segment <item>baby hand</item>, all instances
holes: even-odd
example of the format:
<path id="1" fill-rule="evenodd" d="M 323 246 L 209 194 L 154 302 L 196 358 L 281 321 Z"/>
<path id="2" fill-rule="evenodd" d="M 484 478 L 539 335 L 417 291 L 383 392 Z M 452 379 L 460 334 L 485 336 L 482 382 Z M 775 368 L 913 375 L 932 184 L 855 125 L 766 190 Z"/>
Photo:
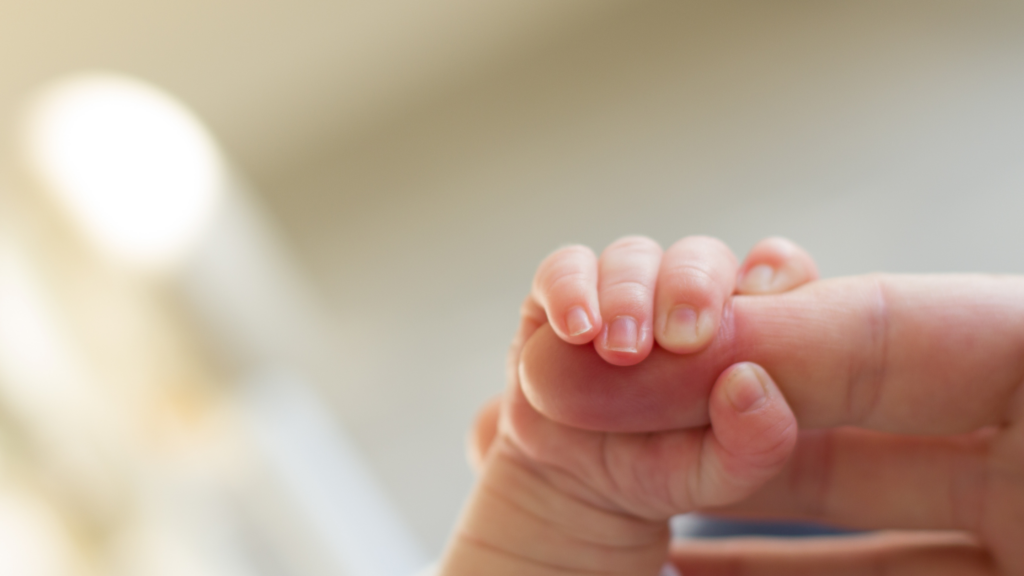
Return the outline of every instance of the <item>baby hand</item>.
<path id="1" fill-rule="evenodd" d="M 739 284 L 741 293 L 771 293 L 790 289 L 817 276 L 813 263 L 803 251 L 786 241 L 774 238 L 760 243 L 738 270 L 734 256 L 720 242 L 707 238 L 687 238 L 663 253 L 652 240 L 628 237 L 608 247 L 599 262 L 588 249 L 573 247 L 557 251 L 540 266 L 510 358 L 509 387 L 504 397 L 483 409 L 474 430 L 470 454 L 483 474 L 446 560 L 444 574 L 550 574 L 599 572 L 609 574 L 656 574 L 667 556 L 668 529 L 665 521 L 672 515 L 735 502 L 750 494 L 780 469 L 795 445 L 797 430 L 792 412 L 770 376 L 758 365 L 740 362 L 726 369 L 713 385 L 707 405 L 711 426 L 640 433 L 620 433 L 566 426 L 546 417 L 529 401 L 518 379 L 519 351 L 532 334 L 549 322 L 559 337 L 576 344 L 592 343 L 604 359 L 619 366 L 641 362 L 656 343 L 678 354 L 699 351 L 714 339 L 728 300 Z M 628 389 L 620 399 L 643 412 L 643 402 L 632 403 Z"/>
<path id="2" fill-rule="evenodd" d="M 811 257 L 795 244 L 780 238 L 769 238 L 756 245 L 738 269 L 735 256 L 720 240 L 707 237 L 688 237 L 677 242 L 664 252 L 656 242 L 646 237 L 625 237 L 606 247 L 599 260 L 586 246 L 570 246 L 556 251 L 542 262 L 535 276 L 531 293 L 524 305 L 523 313 L 526 331 L 547 322 L 560 338 L 571 344 L 593 343 L 596 350 L 607 362 L 624 367 L 645 360 L 655 343 L 667 350 L 679 354 L 696 352 L 707 346 L 717 333 L 725 304 L 733 294 L 769 294 L 787 291 L 817 278 L 817 270 Z"/>

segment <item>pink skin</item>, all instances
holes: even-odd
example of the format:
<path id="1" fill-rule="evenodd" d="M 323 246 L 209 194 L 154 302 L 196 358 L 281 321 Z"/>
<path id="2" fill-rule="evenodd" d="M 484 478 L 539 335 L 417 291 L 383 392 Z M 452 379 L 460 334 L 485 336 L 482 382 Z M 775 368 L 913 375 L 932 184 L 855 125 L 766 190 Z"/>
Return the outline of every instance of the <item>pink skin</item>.
<path id="1" fill-rule="evenodd" d="M 531 294 L 524 306 L 524 314 L 548 322 L 554 333 L 566 343 L 580 345 L 593 342 L 593 348 L 606 362 L 619 366 L 634 365 L 644 360 L 657 345 L 676 354 L 696 353 L 709 344 L 717 333 L 725 302 L 736 290 L 737 275 L 741 282 L 739 294 L 766 294 L 783 292 L 817 278 L 817 270 L 809 255 L 793 243 L 780 238 L 769 238 L 757 244 L 739 269 L 733 253 L 719 240 L 706 237 L 688 237 L 677 242 L 664 252 L 652 239 L 634 236 L 620 239 L 606 248 L 599 260 L 588 247 L 572 246 L 558 250 L 543 261 L 536 274 Z"/>
<path id="2" fill-rule="evenodd" d="M 789 293 L 759 297 L 735 296 L 726 306 L 718 338 L 699 353 L 681 357 L 656 348 L 645 362 L 631 367 L 612 367 L 590 349 L 568 345 L 544 328 L 536 330 L 523 348 L 519 368 L 524 392 L 538 411 L 554 421 L 580 428 L 637 432 L 706 424 L 705 401 L 719 371 L 740 359 L 759 363 L 774 377 L 804 429 L 791 462 L 752 497 L 726 508 L 729 513 L 777 518 L 803 518 L 868 529 L 963 530 L 956 539 L 923 532 L 908 543 L 896 536 L 853 541 L 821 541 L 813 548 L 796 546 L 766 549 L 755 542 L 691 545 L 675 550 L 676 563 L 688 574 L 720 574 L 741 568 L 745 574 L 828 573 L 840 566 L 850 574 L 872 574 L 882 567 L 895 573 L 1024 575 L 1024 456 L 1024 278 L 987 276 L 870 276 L 814 282 Z"/>
<path id="3" fill-rule="evenodd" d="M 652 331 L 653 297 L 662 255 L 661 247 L 650 239 L 639 237 L 626 237 L 615 242 L 605 249 L 599 261 L 598 294 L 603 322 L 603 329 L 594 342 L 594 348 L 604 360 L 616 365 L 630 365 L 639 362 L 649 354 L 653 344 Z"/>
<path id="4" fill-rule="evenodd" d="M 705 425 L 707 393 L 719 372 L 740 359 L 759 363 L 776 378 L 804 428 L 858 425 L 892 433 L 961 433 L 1005 421 L 1010 400 L 1024 376 L 1024 323 L 1017 320 L 1024 316 L 1024 279 L 960 276 L 940 277 L 867 276 L 816 282 L 780 295 L 732 298 L 717 338 L 703 351 L 683 357 L 656 349 L 647 361 L 632 367 L 611 367 L 590 349 L 564 344 L 547 328 L 539 328 L 523 348 L 520 368 L 524 390 L 537 409 L 553 420 L 581 428 L 636 432 Z M 984 387 L 966 385 L 981 378 Z"/>
<path id="5" fill-rule="evenodd" d="M 647 519 L 659 520 L 703 506 L 721 505 L 739 500 L 777 472 L 786 460 L 796 440 L 796 425 L 791 411 L 772 380 L 761 367 L 748 363 L 740 363 L 725 369 L 711 390 L 707 410 L 709 426 L 662 432 L 654 435 L 595 432 L 562 425 L 547 419 L 533 408 L 524 396 L 513 391 L 506 401 L 504 419 L 499 426 L 507 435 L 514 450 L 536 464 L 552 467 L 556 472 L 552 476 L 567 475 L 557 480 L 579 498 L 592 501 L 595 505 Z"/>
<path id="6" fill-rule="evenodd" d="M 517 401 L 493 405 L 477 429 L 475 450 L 481 458 L 503 433 L 541 451 L 562 446 L 562 456 L 584 454 L 584 445 L 559 441 L 590 436 L 636 438 L 635 432 L 649 431 L 652 438 L 668 438 L 682 427 L 707 425 L 720 372 L 742 359 L 759 363 L 775 378 L 803 428 L 793 454 L 777 475 L 744 500 L 712 508 L 720 513 L 769 518 L 798 518 L 867 529 L 925 530 L 917 533 L 884 533 L 861 538 L 782 543 L 740 540 L 674 545 L 672 560 L 688 576 L 744 573 L 750 575 L 841 573 L 854 575 L 879 573 L 1024 575 L 1024 457 L 1024 278 L 981 276 L 909 277 L 875 275 L 813 283 L 789 293 L 785 291 L 817 277 L 812 261 L 800 249 L 781 239 L 769 239 L 757 245 L 735 273 L 736 296 L 730 298 L 724 282 L 679 281 L 664 287 L 656 281 L 652 307 L 642 298 L 633 310 L 651 325 L 657 345 L 639 346 L 633 355 L 610 355 L 596 339 L 602 332 L 602 307 L 598 266 L 592 252 L 575 263 L 558 252 L 548 259 L 564 270 L 590 270 L 590 277 L 573 291 L 546 284 L 542 275 L 524 306 L 523 323 L 510 357 L 510 379 Z M 683 348 L 658 338 L 667 305 L 696 304 L 722 311 L 714 340 Z M 594 321 L 587 332 L 568 336 L 559 325 L 559 315 L 582 301 Z M 658 266 L 688 270 L 688 261 L 701 265 L 700 249 L 672 263 L 683 250 L 672 247 Z M 729 278 L 730 265 L 712 257 L 712 268 L 693 274 L 694 278 Z M 552 435 L 511 435 L 518 423 L 541 422 Z M 632 464 L 657 464 L 634 446 Z M 680 245 L 714 247 L 714 241 L 686 239 Z M 636 292 L 650 294 L 649 276 L 643 275 Z M 572 459 L 556 456 L 549 461 L 559 464 Z M 531 419 L 515 419 L 517 409 Z M 726 429 L 713 423 L 714 435 Z"/>
<path id="7" fill-rule="evenodd" d="M 667 518 L 700 507 L 728 505 L 747 497 L 783 467 L 794 446 L 798 434 L 792 412 L 768 374 L 755 364 L 741 363 L 727 369 L 711 388 L 708 406 L 711 426 L 651 434 L 625 434 L 587 431 L 561 425 L 544 417 L 531 406 L 516 385 L 499 402 L 490 403 L 479 416 L 470 445 L 473 457 L 481 476 L 442 562 L 441 575 L 450 576 L 485 574 L 605 574 L 612 576 L 656 573 L 669 557 Z"/>
<path id="8" fill-rule="evenodd" d="M 751 250 L 738 272 L 736 293 L 746 295 L 782 293 L 817 279 L 818 275 L 816 265 L 808 253 L 791 241 L 778 237 L 771 237 L 757 243 Z"/>
<path id="9" fill-rule="evenodd" d="M 535 276 L 532 291 L 523 306 L 524 321 L 513 348 L 512 370 L 517 370 L 520 351 L 540 359 L 522 364 L 527 370 L 509 377 L 522 378 L 523 390 L 534 406 L 555 420 L 593 430 L 641 432 L 707 424 L 707 394 L 712 382 L 727 366 L 741 360 L 732 339 L 735 333 L 730 298 L 735 292 L 759 296 L 784 292 L 818 278 L 816 266 L 808 254 L 789 240 L 771 237 L 756 244 L 740 268 L 730 250 L 719 240 L 706 237 L 688 237 L 677 242 L 663 253 L 655 241 L 640 237 L 625 237 L 608 246 L 598 261 L 590 249 L 574 245 L 556 251 L 543 261 Z M 700 384 L 671 388 L 671 397 L 648 393 L 646 386 L 648 371 L 657 371 L 675 358 L 695 367 L 686 377 Z M 634 318 L 638 342 L 633 352 L 608 347 L 608 318 L 617 319 Z M 666 333 L 666 326 L 680 309 L 693 310 L 694 337 L 685 342 Z M 539 394 L 536 390 L 537 375 L 528 370 L 534 368 L 554 383 Z M 671 422 L 655 417 L 668 399 L 673 403 Z M 594 360 L 595 355 L 615 366 L 633 366 L 650 357 L 638 370 L 615 369 Z M 605 416 L 614 412 L 641 421 L 635 424 Z M 582 389 L 574 393 L 565 383 L 578 382 Z M 549 341 L 555 337 L 572 346 L 555 346 Z M 588 415 L 582 419 L 571 416 L 578 412 Z M 593 380 L 593 369 L 603 377 Z M 525 351 L 521 348 L 529 337 L 530 343 Z"/>
<path id="10" fill-rule="evenodd" d="M 682 303 L 716 316 L 711 327 L 717 331 L 719 314 L 735 289 L 737 261 L 719 241 L 706 238 L 685 238 L 664 253 L 650 239 L 626 238 L 610 246 L 598 261 L 588 249 L 573 246 L 554 253 L 539 268 L 531 295 L 524 304 L 521 327 L 510 353 L 508 392 L 482 410 L 470 440 L 470 458 L 482 476 L 443 563 L 443 574 L 543 574 L 592 572 L 615 574 L 655 573 L 668 556 L 666 518 L 701 507 L 729 505 L 745 498 L 782 469 L 796 442 L 797 430 L 792 412 L 769 374 L 757 364 L 741 362 L 721 367 L 704 393 L 702 426 L 638 434 L 567 426 L 539 412 L 520 386 L 518 368 L 523 345 L 546 335 L 573 352 L 587 351 L 604 366 L 639 362 L 644 356 L 670 354 L 655 344 L 657 319 Z M 781 276 L 782 282 L 748 282 L 744 287 L 752 293 L 783 291 L 817 275 L 810 258 L 786 240 L 772 239 L 756 246 L 744 269 L 764 263 L 803 272 Z M 608 321 L 624 314 L 636 319 L 636 349 L 608 346 Z M 571 354 L 549 361 L 578 363 Z M 583 322 L 566 314 L 573 309 L 583 312 Z"/>

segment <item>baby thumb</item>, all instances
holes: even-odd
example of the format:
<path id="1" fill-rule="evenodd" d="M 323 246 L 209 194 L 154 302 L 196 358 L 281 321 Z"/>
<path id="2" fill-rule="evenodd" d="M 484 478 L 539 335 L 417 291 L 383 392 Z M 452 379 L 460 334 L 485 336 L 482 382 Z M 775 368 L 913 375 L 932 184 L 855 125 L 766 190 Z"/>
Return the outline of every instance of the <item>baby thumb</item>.
<path id="1" fill-rule="evenodd" d="M 780 471 L 795 447 L 798 428 L 792 411 L 773 380 L 763 368 L 753 363 L 743 362 L 732 366 L 722 373 L 711 390 L 709 405 L 711 429 L 705 436 L 694 481 L 693 500 L 697 507 L 720 506 L 743 499 Z"/>

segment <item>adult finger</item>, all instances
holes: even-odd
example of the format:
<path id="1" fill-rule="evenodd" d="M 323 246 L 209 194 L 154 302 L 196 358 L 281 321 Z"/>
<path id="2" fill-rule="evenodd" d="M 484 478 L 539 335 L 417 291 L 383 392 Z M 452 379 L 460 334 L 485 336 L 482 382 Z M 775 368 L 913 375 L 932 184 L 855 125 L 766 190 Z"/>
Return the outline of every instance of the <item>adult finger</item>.
<path id="1" fill-rule="evenodd" d="M 803 431 L 793 455 L 781 472 L 745 501 L 712 512 L 738 516 L 811 521 L 859 529 L 911 529 L 980 531 L 982 518 L 993 513 L 993 506 L 1014 507 L 1013 501 L 989 487 L 989 455 L 996 432 L 991 430 L 960 437 L 900 436 L 852 428 Z"/>
<path id="2" fill-rule="evenodd" d="M 898 574 L 902 576 L 994 576 L 997 572 L 993 562 L 983 549 L 961 534 L 882 533 L 873 535 L 832 538 L 794 539 L 727 539 L 716 541 L 693 541 L 674 543 L 671 552 L 672 563 L 686 576 L 816 576 L 822 574 L 838 576 L 876 576 L 880 574 Z"/>
<path id="3" fill-rule="evenodd" d="M 800 246 L 784 238 L 778 237 L 771 237 L 758 242 L 749 252 L 738 272 L 736 290 L 738 294 L 754 295 L 761 294 L 775 294 L 791 290 L 818 278 L 818 269 L 812 257 Z"/>
<path id="4" fill-rule="evenodd" d="M 636 364 L 646 358 L 653 345 L 652 330 L 654 292 L 662 253 L 660 246 L 648 237 L 629 236 L 618 240 L 607 247 L 600 257 L 599 264 L 598 294 L 604 326 L 595 343 L 594 349 L 609 363 L 621 366 Z"/>
<path id="5" fill-rule="evenodd" d="M 536 272 L 532 286 L 531 297 L 544 310 L 548 321 L 559 337 L 571 344 L 583 344 L 589 342 L 601 331 L 601 318 L 598 303 L 597 280 L 598 275 L 597 258 L 587 246 L 574 245 L 559 249 L 544 259 Z"/>
<path id="6" fill-rule="evenodd" d="M 679 354 L 692 353 L 705 347 L 718 331 L 724 303 L 734 291 L 737 271 L 736 258 L 728 247 L 719 240 L 709 237 L 695 236 L 684 238 L 673 245 L 663 254 L 658 275 L 655 302 L 655 334 L 658 344 L 667 350 Z"/>
<path id="7" fill-rule="evenodd" d="M 585 347 L 562 346 L 541 326 L 524 346 L 519 371 L 522 385 L 539 410 L 556 421 L 586 429 L 639 432 L 698 426 L 707 423 L 707 399 L 712 383 L 725 367 L 742 360 L 759 363 L 775 378 L 804 428 L 852 425 L 895 433 L 958 434 L 1001 423 L 1024 413 L 1024 283 L 1024 278 L 984 276 L 867 276 L 821 281 L 779 295 L 733 298 L 723 314 L 723 324 L 713 343 L 698 353 L 680 356 L 656 348 L 645 362 L 631 367 L 610 366 Z"/>

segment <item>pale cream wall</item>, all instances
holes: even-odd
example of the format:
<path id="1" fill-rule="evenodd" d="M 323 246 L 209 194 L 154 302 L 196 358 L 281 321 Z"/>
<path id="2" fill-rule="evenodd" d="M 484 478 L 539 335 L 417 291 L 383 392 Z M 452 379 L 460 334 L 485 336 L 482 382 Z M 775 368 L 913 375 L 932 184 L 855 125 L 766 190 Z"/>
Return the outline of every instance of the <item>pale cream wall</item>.
<path id="1" fill-rule="evenodd" d="M 260 182 L 278 182 L 339 136 L 371 130 L 376 123 L 461 80 L 475 70 L 520 51 L 523 44 L 543 41 L 628 7 L 613 0 L 525 0 L 481 3 L 469 0 L 437 0 L 427 3 L 411 0 L 275 0 L 257 3 L 241 0 L 0 0 L 0 137 L 6 138 L 24 103 L 39 86 L 64 75 L 96 69 L 116 71 L 154 83 L 184 101 L 212 130 L 248 176 Z"/>
<path id="2" fill-rule="evenodd" d="M 741 253 L 762 236 L 780 233 L 801 242 L 817 257 L 825 276 L 884 270 L 906 272 L 986 271 L 1024 273 L 1024 5 L 1007 3 L 857 2 L 853 3 L 773 2 L 654 2 L 483 73 L 368 136 L 324 152 L 322 161 L 268 193 L 267 199 L 339 316 L 351 364 L 337 385 L 336 405 L 385 484 L 431 550 L 438 551 L 472 480 L 462 456 L 462 436 L 477 405 L 503 387 L 504 353 L 534 266 L 549 250 L 569 241 L 600 247 L 624 233 L 645 233 L 665 243 L 694 232 L 720 236 Z"/>

